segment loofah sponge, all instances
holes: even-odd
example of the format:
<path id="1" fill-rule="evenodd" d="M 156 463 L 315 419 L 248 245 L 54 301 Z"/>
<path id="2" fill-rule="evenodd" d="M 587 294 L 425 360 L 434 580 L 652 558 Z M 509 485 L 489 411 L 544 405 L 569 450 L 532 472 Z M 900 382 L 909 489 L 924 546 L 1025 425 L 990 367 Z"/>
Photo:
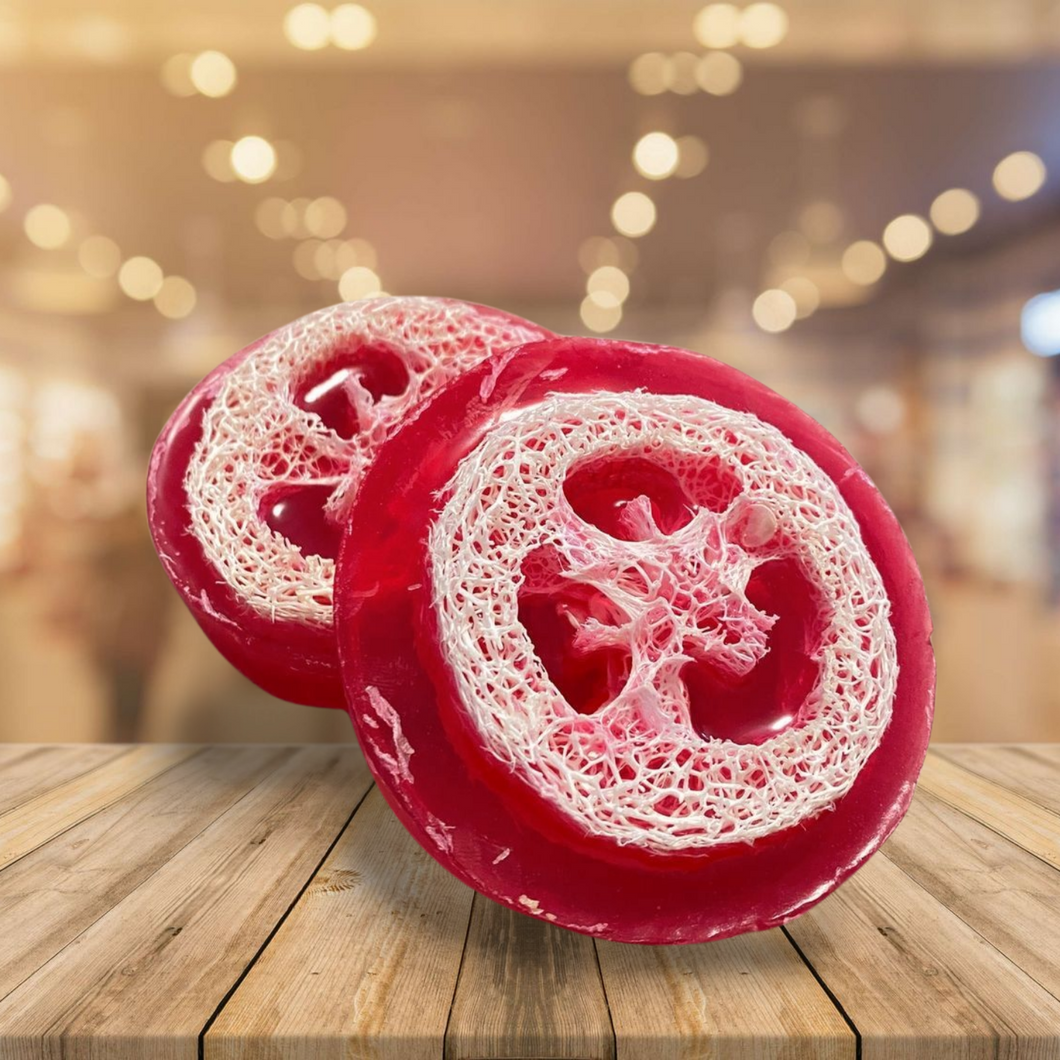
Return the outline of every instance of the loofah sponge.
<path id="1" fill-rule="evenodd" d="M 512 908 L 602 937 L 635 942 L 693 942 L 781 924 L 827 895 L 882 843 L 906 810 L 926 749 L 932 713 L 934 669 L 925 596 L 908 545 L 881 496 L 834 438 L 783 398 L 721 363 L 685 351 L 596 340 L 554 339 L 527 346 L 451 381 L 382 446 L 348 513 L 336 583 L 338 641 L 351 716 L 381 791 L 425 849 L 473 887 Z"/>
<path id="2" fill-rule="evenodd" d="M 493 353 L 548 335 L 543 329 L 498 311 L 446 299 L 380 297 L 323 309 L 274 332 L 225 363 L 193 391 L 165 428 L 153 452 L 148 491 L 149 513 L 156 544 L 173 581 L 206 632 L 237 667 L 268 690 L 293 701 L 340 707 L 344 705 L 334 646 L 332 592 L 341 523 L 375 451 L 410 411 L 442 384 Z"/>

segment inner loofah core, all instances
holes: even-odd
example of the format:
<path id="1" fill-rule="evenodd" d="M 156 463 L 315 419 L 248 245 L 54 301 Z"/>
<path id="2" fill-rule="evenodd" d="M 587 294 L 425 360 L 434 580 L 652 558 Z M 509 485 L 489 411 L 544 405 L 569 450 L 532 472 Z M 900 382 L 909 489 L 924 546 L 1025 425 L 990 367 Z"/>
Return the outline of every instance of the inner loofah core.
<path id="1" fill-rule="evenodd" d="M 377 447 L 393 431 L 407 412 L 443 383 L 496 351 L 542 338 L 546 334 L 475 306 L 431 298 L 377 298 L 334 306 L 301 319 L 271 335 L 229 372 L 203 420 L 202 434 L 187 468 L 185 488 L 192 532 L 223 582 L 255 612 L 273 620 L 292 620 L 325 627 L 332 624 L 333 578 L 342 518 Z"/>
<path id="2" fill-rule="evenodd" d="M 505 417 L 459 465 L 429 536 L 429 559 L 441 650 L 454 673 L 459 701 L 488 751 L 588 833 L 660 852 L 691 850 L 766 836 L 821 813 L 848 791 L 889 724 L 898 671 L 888 596 L 849 508 L 828 476 L 774 426 L 699 398 L 638 393 L 559 396 Z"/>

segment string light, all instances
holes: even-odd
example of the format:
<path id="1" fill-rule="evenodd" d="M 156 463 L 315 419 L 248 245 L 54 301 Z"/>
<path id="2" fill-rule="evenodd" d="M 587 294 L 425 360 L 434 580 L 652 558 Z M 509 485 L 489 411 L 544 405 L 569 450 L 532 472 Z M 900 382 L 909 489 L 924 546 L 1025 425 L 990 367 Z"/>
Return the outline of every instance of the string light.
<path id="1" fill-rule="evenodd" d="M 1044 163 L 1039 156 L 1029 151 L 1019 151 L 1009 155 L 998 163 L 993 172 L 993 183 L 996 191 L 1003 198 L 1009 201 L 1021 201 L 1034 195 L 1043 185 L 1046 179 L 1047 173 Z"/>
<path id="2" fill-rule="evenodd" d="M 634 147 L 632 156 L 634 165 L 639 173 L 649 179 L 660 180 L 672 175 L 678 166 L 679 158 L 679 149 L 676 140 L 665 132 L 655 131 L 645 135 L 638 140 Z"/>
<path id="3" fill-rule="evenodd" d="M 247 183 L 262 183 L 274 174 L 277 162 L 275 150 L 268 140 L 260 136 L 252 135 L 242 137 L 232 145 L 230 155 L 230 164 L 237 177 Z"/>
<path id="4" fill-rule="evenodd" d="M 134 256 L 125 261 L 121 266 L 118 273 L 118 283 L 124 293 L 130 298 L 140 301 L 150 301 L 158 294 L 163 285 L 164 275 L 160 266 L 151 258 L 144 256 Z"/>
<path id="5" fill-rule="evenodd" d="M 702 8 L 696 15 L 693 21 L 693 33 L 697 41 L 705 48 L 723 49 L 732 47 L 738 43 L 741 37 L 741 13 L 735 5 L 730 3 L 711 3 Z"/>
<path id="6" fill-rule="evenodd" d="M 366 266 L 356 265 L 343 272 L 338 284 L 340 296 L 346 301 L 350 301 L 381 293 L 382 287 L 380 279 L 373 269 Z"/>
<path id="7" fill-rule="evenodd" d="M 788 18 L 784 10 L 775 3 L 767 2 L 757 2 L 751 4 L 741 12 L 739 22 L 739 37 L 743 44 L 753 49 L 766 49 L 779 45 L 786 35 L 788 28 Z"/>
<path id="8" fill-rule="evenodd" d="M 195 90 L 209 98 L 220 98 L 229 94 L 235 87 L 237 80 L 236 67 L 230 58 L 220 51 L 209 50 L 198 54 L 190 63 L 188 74 L 191 83 Z"/>
<path id="9" fill-rule="evenodd" d="M 174 275 L 164 278 L 158 290 L 153 297 L 154 303 L 160 314 L 168 319 L 181 319 L 189 315 L 194 309 L 197 299 L 195 288 L 187 279 Z"/>
<path id="10" fill-rule="evenodd" d="M 771 333 L 779 333 L 791 327 L 797 316 L 796 300 L 786 291 L 774 287 L 759 294 L 752 305 L 752 315 L 755 322 L 762 330 Z"/>
<path id="11" fill-rule="evenodd" d="M 616 266 L 605 265 L 596 269 L 589 275 L 586 286 L 588 297 L 604 308 L 611 308 L 622 305 L 630 294 L 630 285 L 628 276 Z"/>
<path id="12" fill-rule="evenodd" d="M 659 95 L 668 90 L 671 81 L 672 65 L 668 57 L 662 53 L 650 52 L 638 56 L 631 62 L 628 72 L 628 78 L 631 85 L 638 94 L 649 96 Z"/>
<path id="13" fill-rule="evenodd" d="M 886 227 L 883 234 L 883 244 L 890 256 L 900 262 L 910 262 L 918 259 L 924 255 L 930 247 L 933 239 L 931 227 L 922 217 L 914 214 L 905 214 L 894 219 Z"/>
<path id="14" fill-rule="evenodd" d="M 841 259 L 841 270 L 848 280 L 860 286 L 870 286 L 878 282 L 885 272 L 887 263 L 885 253 L 877 243 L 867 240 L 853 242 L 844 252 Z"/>
<path id="15" fill-rule="evenodd" d="M 706 54 L 698 60 L 695 72 L 696 81 L 701 90 L 716 96 L 726 96 L 734 93 L 743 81 L 743 67 L 739 60 L 728 52 L 714 51 Z"/>
<path id="16" fill-rule="evenodd" d="M 641 237 L 651 231 L 655 224 L 657 215 L 654 202 L 643 192 L 631 191 L 620 196 L 612 206 L 611 216 L 615 229 L 623 235 L 633 238 Z"/>
<path id="17" fill-rule="evenodd" d="M 580 308 L 580 315 L 583 323 L 588 329 L 597 333 L 605 333 L 614 330 L 622 320 L 622 310 L 621 305 L 603 306 L 590 294 L 582 302 Z"/>
<path id="18" fill-rule="evenodd" d="M 930 219 L 938 231 L 946 235 L 957 235 L 968 231 L 978 220 L 980 213 L 980 204 L 978 198 L 972 192 L 962 188 L 954 188 L 943 192 L 935 198 L 930 207 Z"/>
<path id="19" fill-rule="evenodd" d="M 327 46 L 331 36 L 331 19 L 326 9 L 317 3 L 301 3 L 290 9 L 285 16 L 283 28 L 288 41 L 297 48 L 304 50 L 318 50 Z"/>
<path id="20" fill-rule="evenodd" d="M 83 240 L 78 249 L 78 260 L 83 270 L 89 275 L 98 279 L 104 279 L 115 275 L 121 264 L 121 253 L 117 243 L 103 235 L 92 235 Z"/>
<path id="21" fill-rule="evenodd" d="M 685 179 L 692 178 L 702 173 L 709 163 L 709 150 L 707 144 L 701 139 L 694 135 L 686 135 L 678 138 L 676 142 L 678 150 L 678 162 L 674 172 L 674 176 Z"/>
<path id="22" fill-rule="evenodd" d="M 40 204 L 31 208 L 25 215 L 23 225 L 25 233 L 32 243 L 42 249 L 55 249 L 64 245 L 69 239 L 72 233 L 72 225 L 68 214 L 58 206 L 51 204 Z"/>
<path id="23" fill-rule="evenodd" d="M 330 37 L 335 45 L 344 50 L 360 50 L 366 48 L 375 40 L 377 33 L 377 22 L 375 16 L 361 5 L 354 3 L 347 3 L 336 7 L 330 14 Z"/>

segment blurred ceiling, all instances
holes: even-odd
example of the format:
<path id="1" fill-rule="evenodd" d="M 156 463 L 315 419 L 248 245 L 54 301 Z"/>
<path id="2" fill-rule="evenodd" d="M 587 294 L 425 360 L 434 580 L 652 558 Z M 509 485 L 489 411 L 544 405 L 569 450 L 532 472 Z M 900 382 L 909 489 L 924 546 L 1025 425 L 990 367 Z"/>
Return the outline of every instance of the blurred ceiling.
<path id="1" fill-rule="evenodd" d="M 128 254 L 145 254 L 231 304 L 322 305 L 338 299 L 334 280 L 304 280 L 292 266 L 293 241 L 267 239 L 255 226 L 255 208 L 269 196 L 335 196 L 349 212 L 345 233 L 373 243 L 383 284 L 393 293 L 441 293 L 508 305 L 577 304 L 585 289 L 578 248 L 590 236 L 612 234 L 608 213 L 615 196 L 632 188 L 650 192 L 660 212 L 656 229 L 639 241 L 631 304 L 710 304 L 721 289 L 738 284 L 751 291 L 769 281 L 770 243 L 778 233 L 807 225 L 806 206 L 829 203 L 832 220 L 815 234 L 814 267 L 836 269 L 841 249 L 854 239 L 877 238 L 892 216 L 926 212 L 935 194 L 953 185 L 971 188 L 983 200 L 983 220 L 969 235 L 940 240 L 932 254 L 959 252 L 1051 218 L 1058 199 L 1055 183 L 1026 203 L 1005 203 L 990 190 L 993 166 L 1007 152 L 1029 148 L 1060 173 L 1060 66 L 1049 60 L 1060 43 L 1060 4 L 934 0 L 800 0 L 786 5 L 791 27 L 782 45 L 765 51 L 737 50 L 746 74 L 736 93 L 640 96 L 630 88 L 626 67 L 644 50 L 703 52 L 690 31 L 699 3 L 620 0 L 364 0 L 378 18 L 378 39 L 365 51 L 298 51 L 283 36 L 284 2 L 104 0 L 87 7 L 75 0 L 26 0 L 0 5 L 0 171 L 12 185 L 12 207 L 0 215 L 0 261 L 16 269 L 61 271 L 64 251 L 42 252 L 25 240 L 20 219 L 35 202 L 54 202 L 73 213 L 80 233 L 105 232 Z M 297 173 L 260 184 L 218 183 L 202 167 L 205 145 L 252 134 L 293 145 Z M 158 67 L 174 53 L 210 48 L 229 53 L 238 68 L 238 87 L 226 98 L 176 98 L 163 88 Z M 630 165 L 631 145 L 652 129 L 703 138 L 711 155 L 705 172 L 688 180 L 646 181 Z"/>

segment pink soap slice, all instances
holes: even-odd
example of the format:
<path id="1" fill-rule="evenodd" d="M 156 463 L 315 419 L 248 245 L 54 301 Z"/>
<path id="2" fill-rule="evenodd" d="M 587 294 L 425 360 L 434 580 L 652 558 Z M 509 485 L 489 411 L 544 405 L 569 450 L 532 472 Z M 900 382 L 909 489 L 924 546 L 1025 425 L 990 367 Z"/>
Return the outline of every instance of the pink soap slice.
<path id="1" fill-rule="evenodd" d="M 933 710 L 934 669 L 928 608 L 917 568 L 899 524 L 865 474 L 831 434 L 781 396 L 719 361 L 676 349 L 585 339 L 550 339 L 515 350 L 451 381 L 381 447 L 347 516 L 336 584 L 338 641 L 350 712 L 379 787 L 412 834 L 442 865 L 482 893 L 514 909 L 599 937 L 641 943 L 696 942 L 780 925 L 829 894 L 880 846 L 906 811 L 926 751 Z"/>
<path id="2" fill-rule="evenodd" d="M 550 334 L 535 325 L 493 309 L 446 299 L 381 297 L 325 308 L 271 333 L 222 364 L 193 390 L 167 423 L 153 450 L 148 479 L 148 514 L 157 550 L 173 583 L 208 636 L 231 663 L 268 692 L 296 702 L 329 707 L 345 706 L 334 640 L 332 597 L 334 570 L 344 516 L 377 449 L 415 405 L 446 381 L 493 353 Z"/>

